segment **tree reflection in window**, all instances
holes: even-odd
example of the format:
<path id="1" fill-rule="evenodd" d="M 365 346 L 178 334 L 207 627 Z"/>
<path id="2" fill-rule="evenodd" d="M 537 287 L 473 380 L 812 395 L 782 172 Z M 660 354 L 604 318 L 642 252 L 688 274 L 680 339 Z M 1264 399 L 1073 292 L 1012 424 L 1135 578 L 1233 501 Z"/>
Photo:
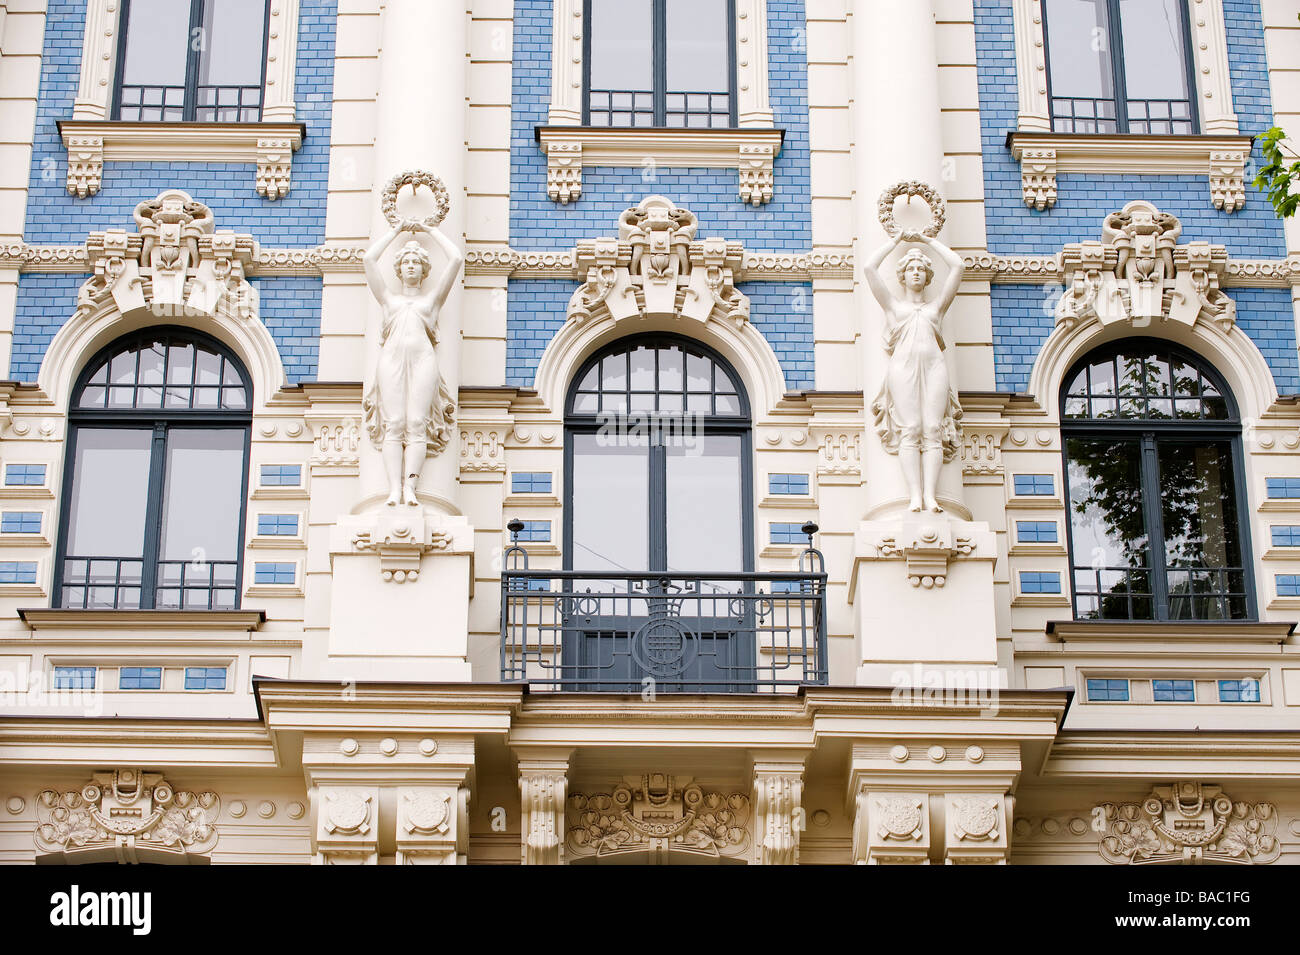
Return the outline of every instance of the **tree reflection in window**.
<path id="1" fill-rule="evenodd" d="M 1249 618 L 1253 611 L 1247 542 L 1241 533 L 1240 422 L 1220 376 L 1193 355 L 1167 343 L 1132 339 L 1089 356 L 1068 375 L 1062 392 L 1063 428 L 1075 617 L 1080 619 L 1217 620 Z"/>

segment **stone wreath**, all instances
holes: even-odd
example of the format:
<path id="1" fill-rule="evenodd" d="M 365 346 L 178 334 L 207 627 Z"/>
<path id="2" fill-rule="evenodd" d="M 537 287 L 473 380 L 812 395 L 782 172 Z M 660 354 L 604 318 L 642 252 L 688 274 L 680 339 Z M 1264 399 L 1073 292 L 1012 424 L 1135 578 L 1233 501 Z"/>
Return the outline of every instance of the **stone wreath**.
<path id="1" fill-rule="evenodd" d="M 878 202 L 878 217 L 887 234 L 893 237 L 901 231 L 895 219 L 894 208 L 896 199 L 901 196 L 907 196 L 909 200 L 914 196 L 923 199 L 929 207 L 931 222 L 921 233 L 931 238 L 935 238 L 944 226 L 946 215 L 946 203 L 934 188 L 923 182 L 917 181 L 902 181 L 888 188 L 882 193 Z"/>
<path id="2" fill-rule="evenodd" d="M 406 219 L 400 215 L 397 206 L 398 196 L 402 188 L 409 185 L 414 192 L 421 186 L 425 186 L 433 193 L 436 204 L 436 212 L 421 221 L 430 228 L 435 228 L 444 220 L 448 212 L 450 202 L 448 190 L 440 178 L 434 174 L 423 170 L 407 170 L 393 176 L 386 185 L 382 193 L 381 212 L 391 226 L 398 228 Z"/>

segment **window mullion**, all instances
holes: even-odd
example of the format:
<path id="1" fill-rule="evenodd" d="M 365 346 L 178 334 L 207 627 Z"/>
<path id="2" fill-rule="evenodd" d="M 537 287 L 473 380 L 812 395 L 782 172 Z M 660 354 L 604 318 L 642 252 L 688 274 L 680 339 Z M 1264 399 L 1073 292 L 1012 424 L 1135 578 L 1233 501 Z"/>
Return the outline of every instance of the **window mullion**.
<path id="1" fill-rule="evenodd" d="M 1148 432 L 1142 436 L 1141 467 L 1146 528 L 1147 532 L 1152 594 L 1155 605 L 1155 618 L 1163 620 L 1170 618 L 1169 597 L 1159 479 L 1159 461 L 1155 433 Z"/>
<path id="2" fill-rule="evenodd" d="M 145 521 L 145 536 L 142 559 L 140 605 L 142 609 L 154 609 L 156 605 L 156 596 L 161 546 L 162 504 L 164 495 L 167 428 L 165 424 L 159 423 L 154 426 L 150 465 L 149 485 Z"/>
<path id="3" fill-rule="evenodd" d="M 654 106 L 655 126 L 666 127 L 667 65 L 666 13 L 667 0 L 653 0 L 653 22 L 652 59 L 654 94 L 653 98 Z"/>
<path id="4" fill-rule="evenodd" d="M 666 465 L 666 447 L 656 434 L 650 437 L 649 460 L 651 471 L 649 483 L 650 497 L 648 512 L 650 526 L 649 531 L 649 570 L 665 571 L 667 567 L 667 533 L 666 500 L 667 488 Z"/>
<path id="5" fill-rule="evenodd" d="M 185 88 L 183 96 L 183 118 L 187 121 L 197 120 L 197 94 L 200 60 L 203 48 L 208 43 L 208 38 L 202 30 L 202 17 L 205 0 L 191 0 L 190 25 L 186 39 L 187 49 Z M 195 48 L 195 38 L 199 39 L 198 49 Z"/>
<path id="6" fill-rule="evenodd" d="M 1110 44 L 1117 131 L 1121 133 L 1129 133 L 1126 80 L 1123 50 L 1123 39 L 1120 0 L 1108 0 L 1108 9 L 1109 35 L 1107 39 Z"/>

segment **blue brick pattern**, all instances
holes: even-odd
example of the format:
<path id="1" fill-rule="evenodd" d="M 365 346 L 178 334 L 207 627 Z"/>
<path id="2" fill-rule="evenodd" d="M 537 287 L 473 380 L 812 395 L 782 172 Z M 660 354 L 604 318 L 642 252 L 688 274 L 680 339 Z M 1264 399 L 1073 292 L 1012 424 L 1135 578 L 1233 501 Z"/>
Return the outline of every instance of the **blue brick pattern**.
<path id="1" fill-rule="evenodd" d="M 739 200 L 737 174 L 734 170 L 679 168 L 637 169 L 586 167 L 583 172 L 581 198 L 563 206 L 546 196 L 546 160 L 535 140 L 534 127 L 546 123 L 550 97 L 552 0 L 516 0 L 514 7 L 510 225 L 510 244 L 519 249 L 566 247 L 580 238 L 616 234 L 617 215 L 649 194 L 664 194 L 694 212 L 700 219 L 700 238 L 719 235 L 743 241 L 748 248 L 803 251 L 811 245 L 810 159 L 807 100 L 806 25 L 803 0 L 768 0 L 769 88 L 776 126 L 786 129 L 782 150 L 774 165 L 775 191 L 773 201 L 756 209 Z"/>
<path id="2" fill-rule="evenodd" d="M 132 228 L 134 206 L 168 187 L 181 188 L 213 209 L 217 227 L 250 233 L 267 245 L 308 246 L 323 242 L 329 151 L 337 0 L 301 0 L 295 83 L 296 117 L 307 126 L 304 144 L 293 157 L 292 186 L 288 196 L 272 202 L 255 192 L 255 168 L 253 164 L 120 162 L 105 163 L 102 190 L 94 197 L 79 200 L 66 193 L 67 156 L 56 127 L 57 120 L 70 118 L 78 83 L 84 31 L 85 0 L 50 0 L 46 24 L 25 237 L 30 243 L 81 243 L 88 232 L 110 228 Z"/>

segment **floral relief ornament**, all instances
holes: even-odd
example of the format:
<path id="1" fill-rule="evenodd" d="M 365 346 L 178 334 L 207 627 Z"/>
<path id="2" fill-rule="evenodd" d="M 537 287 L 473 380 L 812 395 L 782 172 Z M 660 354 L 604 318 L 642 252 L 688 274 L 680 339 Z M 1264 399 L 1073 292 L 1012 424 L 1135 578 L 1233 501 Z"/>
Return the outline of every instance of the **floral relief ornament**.
<path id="1" fill-rule="evenodd" d="M 1159 786 L 1141 803 L 1101 804 L 1093 810 L 1103 828 L 1099 850 L 1106 861 L 1117 864 L 1218 861 L 1245 864 L 1266 864 L 1277 860 L 1281 846 L 1274 834 L 1277 813 L 1273 804 L 1235 801 L 1223 793 L 1220 786 L 1183 781 L 1167 786 Z"/>

